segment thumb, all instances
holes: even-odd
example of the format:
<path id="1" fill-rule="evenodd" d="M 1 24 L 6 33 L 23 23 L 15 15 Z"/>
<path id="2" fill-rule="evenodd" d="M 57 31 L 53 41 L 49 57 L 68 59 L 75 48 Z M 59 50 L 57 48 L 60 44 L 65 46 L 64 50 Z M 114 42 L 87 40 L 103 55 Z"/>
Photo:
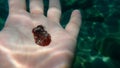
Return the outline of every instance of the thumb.
<path id="1" fill-rule="evenodd" d="M 72 35 L 75 37 L 77 37 L 77 35 L 78 35 L 81 23 L 81 14 L 79 10 L 74 10 L 71 15 L 71 16 L 70 20 L 65 29 Z"/>

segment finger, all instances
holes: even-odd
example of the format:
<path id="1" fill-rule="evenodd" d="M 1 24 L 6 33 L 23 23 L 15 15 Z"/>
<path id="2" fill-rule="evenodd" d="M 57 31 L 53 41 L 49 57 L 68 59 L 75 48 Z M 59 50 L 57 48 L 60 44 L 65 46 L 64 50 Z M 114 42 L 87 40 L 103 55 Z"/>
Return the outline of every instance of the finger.
<path id="1" fill-rule="evenodd" d="M 30 10 L 31 14 L 36 14 L 34 15 L 43 14 L 43 0 L 30 0 Z"/>
<path id="2" fill-rule="evenodd" d="M 74 10 L 72 13 L 70 20 L 65 29 L 72 35 L 75 37 L 77 37 L 80 27 L 81 23 L 81 15 L 79 10 Z"/>
<path id="3" fill-rule="evenodd" d="M 9 11 L 10 13 L 22 11 L 21 10 L 23 11 L 26 10 L 26 2 L 25 4 L 26 0 L 8 0 L 9 2 Z"/>
<path id="4" fill-rule="evenodd" d="M 49 4 L 49 8 L 48 11 L 47 16 L 50 20 L 58 23 L 60 21 L 61 11 L 60 1 L 58 0 L 50 0 Z"/>

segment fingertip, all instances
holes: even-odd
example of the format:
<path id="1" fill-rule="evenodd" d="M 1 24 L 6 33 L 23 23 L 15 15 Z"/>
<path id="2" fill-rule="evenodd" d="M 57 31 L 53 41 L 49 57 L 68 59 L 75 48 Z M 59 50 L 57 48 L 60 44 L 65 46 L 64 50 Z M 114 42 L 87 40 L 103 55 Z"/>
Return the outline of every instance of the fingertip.
<path id="1" fill-rule="evenodd" d="M 77 9 L 72 12 L 75 14 L 80 14 L 80 10 Z"/>
<path id="2" fill-rule="evenodd" d="M 81 17 L 81 15 L 80 10 L 77 9 L 73 11 L 71 16 L 77 16 Z"/>
<path id="3" fill-rule="evenodd" d="M 68 22 L 75 23 L 79 23 L 80 25 L 81 21 L 81 17 L 82 19 L 80 10 L 77 9 L 73 11 L 71 15 L 70 21 Z"/>

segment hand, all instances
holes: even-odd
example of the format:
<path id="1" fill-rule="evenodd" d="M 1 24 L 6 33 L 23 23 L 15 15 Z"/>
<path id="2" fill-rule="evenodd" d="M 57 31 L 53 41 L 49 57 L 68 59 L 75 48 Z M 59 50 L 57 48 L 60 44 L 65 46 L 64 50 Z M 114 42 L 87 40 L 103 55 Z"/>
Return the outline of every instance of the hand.
<path id="1" fill-rule="evenodd" d="M 43 7 L 43 1 L 41 0 L 30 0 L 30 12 L 28 12 L 26 11 L 25 0 L 9 0 L 9 14 L 5 25 L 3 29 L 0 33 L 0 68 L 69 68 L 71 64 L 70 64 L 74 55 L 74 50 L 76 46 L 76 40 L 79 30 L 81 22 L 81 16 L 79 11 L 78 10 L 74 10 L 72 13 L 70 20 L 65 29 L 63 28 L 62 27 L 59 22 L 60 20 L 61 13 L 61 9 L 60 5 L 59 0 L 50 0 L 49 8 L 47 13 L 47 17 L 44 16 Z M 34 41 L 34 38 L 32 33 L 32 29 L 38 25 L 42 25 L 44 26 L 46 31 L 51 35 L 51 43 L 47 46 L 41 46 L 37 45 Z"/>

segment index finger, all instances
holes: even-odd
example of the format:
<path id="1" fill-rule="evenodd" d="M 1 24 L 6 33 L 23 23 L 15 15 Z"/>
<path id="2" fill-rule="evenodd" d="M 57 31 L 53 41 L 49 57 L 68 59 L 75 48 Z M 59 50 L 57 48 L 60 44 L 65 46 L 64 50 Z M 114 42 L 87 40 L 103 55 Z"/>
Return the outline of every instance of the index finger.
<path id="1" fill-rule="evenodd" d="M 47 16 L 51 21 L 59 23 L 61 15 L 61 11 L 60 0 L 49 0 L 50 2 L 49 3 L 49 7 L 48 11 Z"/>

